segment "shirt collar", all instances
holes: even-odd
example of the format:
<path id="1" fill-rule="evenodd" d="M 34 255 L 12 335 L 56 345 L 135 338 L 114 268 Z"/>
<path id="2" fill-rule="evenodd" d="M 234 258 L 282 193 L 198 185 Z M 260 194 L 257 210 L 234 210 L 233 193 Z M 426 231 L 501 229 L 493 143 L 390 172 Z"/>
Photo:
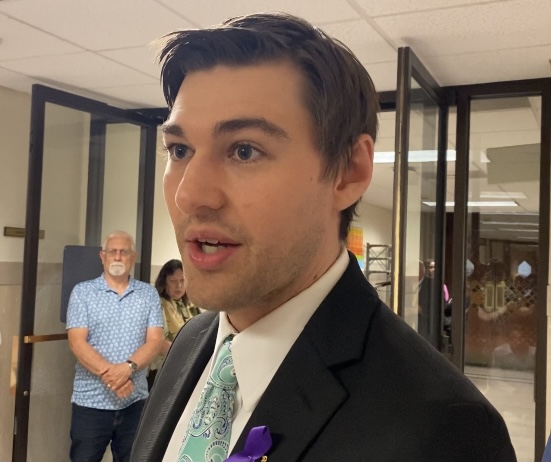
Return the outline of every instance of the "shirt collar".
<path id="1" fill-rule="evenodd" d="M 105 279 L 105 273 L 103 272 L 96 280 L 98 290 L 109 292 L 109 291 L 114 292 L 114 291 L 107 283 Z M 139 289 L 137 282 L 130 274 L 129 279 L 129 284 L 126 289 L 124 294 Z"/>
<path id="2" fill-rule="evenodd" d="M 313 314 L 329 293 L 343 274 L 348 266 L 349 258 L 347 251 L 343 249 L 334 264 L 315 282 L 309 287 L 240 333 L 236 333 L 229 321 L 225 312 L 221 313 L 216 342 L 215 354 L 224 340 L 230 333 L 235 335 L 232 344 L 232 356 L 245 410 L 250 411 L 254 408 L 292 346 Z"/>

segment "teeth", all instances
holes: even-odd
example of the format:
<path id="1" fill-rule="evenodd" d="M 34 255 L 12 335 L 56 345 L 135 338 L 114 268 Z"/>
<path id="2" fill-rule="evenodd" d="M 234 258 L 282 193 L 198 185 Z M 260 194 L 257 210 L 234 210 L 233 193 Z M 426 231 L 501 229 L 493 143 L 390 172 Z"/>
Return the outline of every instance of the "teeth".
<path id="1" fill-rule="evenodd" d="M 219 241 L 220 240 L 204 239 L 199 239 L 197 240 L 201 243 L 207 243 L 213 245 L 218 245 Z"/>
<path id="2" fill-rule="evenodd" d="M 219 247 L 208 244 L 202 244 L 201 247 L 202 252 L 206 254 L 211 254 L 216 253 L 219 249 Z"/>

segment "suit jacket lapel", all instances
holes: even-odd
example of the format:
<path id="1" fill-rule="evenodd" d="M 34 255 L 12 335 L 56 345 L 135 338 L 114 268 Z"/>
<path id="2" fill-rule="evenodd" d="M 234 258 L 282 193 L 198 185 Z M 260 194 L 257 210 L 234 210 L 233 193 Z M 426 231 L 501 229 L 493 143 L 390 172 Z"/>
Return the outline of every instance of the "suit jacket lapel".
<path id="1" fill-rule="evenodd" d="M 162 461 L 166 449 L 183 411 L 214 349 L 218 323 L 218 315 L 210 312 L 192 319 L 175 339 L 166 360 L 158 374 L 141 419 L 132 452 L 132 461 Z"/>
<path id="2" fill-rule="evenodd" d="M 243 450 L 248 432 L 254 427 L 268 425 L 274 443 L 269 452 L 270 460 L 283 461 L 297 461 L 304 450 L 347 396 L 346 392 L 325 365 L 313 345 L 306 339 L 299 339 L 293 347 L 293 352 L 288 355 L 266 390 L 234 448 L 234 452 Z M 303 358 L 309 358 L 308 362 L 304 363 Z"/>
<path id="3" fill-rule="evenodd" d="M 334 372 L 339 365 L 362 358 L 369 322 L 372 312 L 369 308 L 377 301 L 377 294 L 366 281 L 353 255 L 349 266 L 337 284 L 314 314 L 284 360 L 259 402 L 235 446 L 233 452 L 241 451 L 251 428 L 264 425 L 269 427 L 274 442 L 268 453 L 270 460 L 283 461 L 298 461 L 325 425 L 346 399 L 348 394 Z"/>

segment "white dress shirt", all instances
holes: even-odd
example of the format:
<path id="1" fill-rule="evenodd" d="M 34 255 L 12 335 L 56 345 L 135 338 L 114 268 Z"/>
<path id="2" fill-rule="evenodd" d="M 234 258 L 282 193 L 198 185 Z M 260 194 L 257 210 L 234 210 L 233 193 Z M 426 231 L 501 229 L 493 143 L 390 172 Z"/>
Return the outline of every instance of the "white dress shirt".
<path id="1" fill-rule="evenodd" d="M 232 450 L 261 397 L 292 346 L 313 314 L 341 277 L 348 266 L 349 256 L 344 248 L 338 258 L 323 276 L 305 290 L 239 333 L 235 332 L 224 311 L 220 313 L 220 320 L 214 352 L 195 388 L 174 431 L 162 461 L 177 461 L 182 441 L 189 422 L 212 367 L 212 362 L 225 338 L 231 334 L 235 335 L 232 342 L 232 355 L 238 383 L 234 408 L 230 445 Z"/>

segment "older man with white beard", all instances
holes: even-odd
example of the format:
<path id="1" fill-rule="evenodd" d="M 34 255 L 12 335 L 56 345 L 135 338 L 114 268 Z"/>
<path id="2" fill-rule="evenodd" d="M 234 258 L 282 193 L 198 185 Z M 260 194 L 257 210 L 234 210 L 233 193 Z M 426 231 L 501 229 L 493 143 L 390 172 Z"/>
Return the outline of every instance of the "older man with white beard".
<path id="1" fill-rule="evenodd" d="M 80 283 L 72 290 L 67 313 L 67 328 L 69 345 L 77 360 L 72 400 L 71 444 L 70 461 L 100 461 L 110 442 L 114 461 L 129 461 L 132 443 L 148 391 L 146 377 L 148 364 L 160 353 L 163 340 L 163 322 L 159 296 L 156 290 L 150 285 L 132 278 L 130 272 L 136 260 L 134 239 L 127 232 L 117 231 L 108 235 L 99 254 L 105 271 L 98 278 Z"/>

